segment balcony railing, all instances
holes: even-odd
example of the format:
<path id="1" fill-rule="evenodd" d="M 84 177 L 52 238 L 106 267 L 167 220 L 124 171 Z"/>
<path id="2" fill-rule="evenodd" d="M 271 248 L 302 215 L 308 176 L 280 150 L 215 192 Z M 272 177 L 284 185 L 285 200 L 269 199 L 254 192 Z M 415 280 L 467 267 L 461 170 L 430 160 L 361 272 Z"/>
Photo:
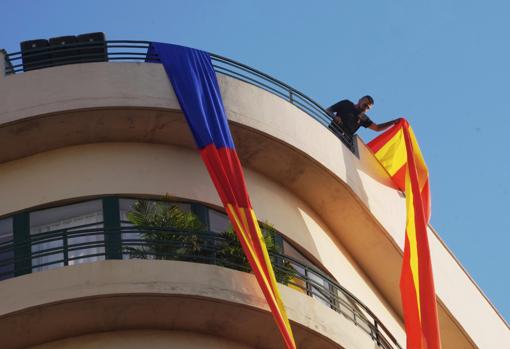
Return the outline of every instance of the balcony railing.
<path id="1" fill-rule="evenodd" d="M 123 222 L 120 229 L 104 229 L 101 222 L 57 230 L 32 235 L 23 241 L 5 241 L 0 244 L 0 280 L 37 271 L 100 260 L 117 259 L 175 260 L 216 265 L 246 272 L 251 271 L 241 252 L 232 251 L 232 243 L 217 233 L 205 231 L 187 231 L 157 228 L 145 228 L 134 226 L 128 222 Z M 304 264 L 289 256 L 278 253 L 270 253 L 277 281 L 288 286 L 317 300 L 344 316 L 369 335 L 381 348 L 388 349 L 401 348 L 393 336 L 373 313 L 358 299 L 334 280 L 315 267 Z"/>
<path id="2" fill-rule="evenodd" d="M 158 57 L 147 57 L 147 51 L 150 41 L 109 40 L 103 43 L 94 42 L 88 43 L 69 44 L 64 47 L 48 47 L 35 49 L 28 51 L 5 54 L 5 75 L 17 74 L 21 72 L 63 65 L 94 62 L 144 62 L 148 60 L 158 61 Z M 256 69 L 222 56 L 210 53 L 215 71 L 256 86 L 276 95 L 294 105 L 309 115 L 331 131 L 352 151 L 354 151 L 354 144 L 353 137 L 339 126 L 331 122 L 332 118 L 323 107 L 305 94 L 274 78 Z"/>

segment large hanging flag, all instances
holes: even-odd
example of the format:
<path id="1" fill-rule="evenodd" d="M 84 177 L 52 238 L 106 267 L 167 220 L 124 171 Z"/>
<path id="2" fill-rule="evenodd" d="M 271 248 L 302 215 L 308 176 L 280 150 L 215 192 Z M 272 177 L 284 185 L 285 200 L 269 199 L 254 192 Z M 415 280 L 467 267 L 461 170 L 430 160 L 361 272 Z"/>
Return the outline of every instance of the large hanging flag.
<path id="1" fill-rule="evenodd" d="M 230 132 L 218 84 L 209 54 L 203 51 L 175 45 L 151 42 L 148 53 L 149 61 L 162 63 L 171 82 L 201 155 L 250 264 L 288 349 L 296 348 L 291 328 L 280 296 L 275 277 L 258 221 L 252 208 L 246 187 L 242 168 Z"/>
<path id="2" fill-rule="evenodd" d="M 405 192 L 407 214 L 405 244 L 400 283 L 401 295 L 407 338 L 407 349 L 441 349 L 440 338 L 436 305 L 436 299 L 427 232 L 427 227 L 430 216 L 430 201 L 428 171 L 419 147 L 411 127 L 405 119 L 401 119 L 396 125 L 370 142 L 368 145 L 391 177 L 398 188 Z"/>

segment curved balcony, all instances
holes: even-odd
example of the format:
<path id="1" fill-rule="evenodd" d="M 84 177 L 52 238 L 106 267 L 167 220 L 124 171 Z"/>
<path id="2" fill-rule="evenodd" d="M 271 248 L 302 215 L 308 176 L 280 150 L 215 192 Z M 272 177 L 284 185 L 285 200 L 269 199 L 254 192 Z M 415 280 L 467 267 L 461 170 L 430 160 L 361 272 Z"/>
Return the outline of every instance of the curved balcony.
<path id="1" fill-rule="evenodd" d="M 226 215 L 201 204 L 171 203 L 163 201 L 123 199 L 111 197 L 103 199 L 102 204 L 97 200 L 42 210 L 22 213 L 0 220 L 0 280 L 34 272 L 103 260 L 130 259 L 165 260 L 208 264 L 250 273 L 249 265 L 233 232 L 229 230 Z M 401 348 L 391 334 L 367 306 L 288 243 L 284 237 L 270 226 L 262 224 L 275 273 L 278 282 L 311 297 L 342 315 L 371 337 L 380 347 L 386 349 Z M 216 223 L 203 225 L 193 211 L 209 217 L 215 216 Z M 25 221 L 25 235 L 20 227 L 20 221 Z M 14 233 L 6 234 L 9 225 L 13 226 Z"/>
<path id="2" fill-rule="evenodd" d="M 60 48 L 41 48 L 23 52 L 9 53 L 5 55 L 5 66 L 4 71 L 5 75 L 17 74 L 21 72 L 63 65 L 104 61 L 117 62 L 145 62 L 149 60 L 153 62 L 159 61 L 159 57 L 148 57 L 147 51 L 150 41 L 111 40 L 104 42 L 106 46 L 96 43 L 67 44 L 65 49 Z M 312 99 L 303 93 L 280 81 L 256 69 L 222 56 L 210 53 L 214 68 L 217 72 L 248 83 L 263 89 L 282 98 L 305 112 L 327 128 L 331 125 L 331 130 L 350 150 L 354 152 L 354 142 L 353 137 L 339 126 L 331 123 L 332 119 L 325 109 Z M 106 57 L 99 57 L 95 52 L 99 49 L 106 49 Z M 26 59 L 27 55 L 31 56 L 30 60 Z"/>

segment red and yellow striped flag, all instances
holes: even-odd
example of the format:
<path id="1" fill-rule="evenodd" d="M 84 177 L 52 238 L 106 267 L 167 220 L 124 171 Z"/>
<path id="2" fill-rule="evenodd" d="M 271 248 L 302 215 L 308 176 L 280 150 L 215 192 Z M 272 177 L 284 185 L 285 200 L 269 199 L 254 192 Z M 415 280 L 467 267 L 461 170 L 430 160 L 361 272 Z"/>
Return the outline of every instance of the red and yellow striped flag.
<path id="1" fill-rule="evenodd" d="M 441 349 L 436 303 L 436 299 L 427 232 L 427 227 L 430 216 L 430 195 L 428 175 L 428 170 L 411 127 L 405 119 L 401 119 L 396 125 L 370 142 L 368 145 L 391 177 L 399 189 L 405 192 L 407 213 L 405 243 L 400 285 L 406 332 L 408 349 Z"/>

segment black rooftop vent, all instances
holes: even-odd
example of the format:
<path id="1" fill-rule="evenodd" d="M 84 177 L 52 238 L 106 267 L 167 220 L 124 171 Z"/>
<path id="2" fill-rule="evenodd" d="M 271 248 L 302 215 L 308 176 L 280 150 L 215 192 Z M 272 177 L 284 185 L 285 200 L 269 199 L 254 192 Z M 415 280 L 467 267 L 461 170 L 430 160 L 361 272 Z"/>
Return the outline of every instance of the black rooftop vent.
<path id="1" fill-rule="evenodd" d="M 49 40 L 43 39 L 30 40 L 21 42 L 20 45 L 24 71 L 28 71 L 38 69 L 55 66 L 80 63 L 95 62 L 102 62 L 107 61 L 107 53 L 105 37 L 104 33 L 99 32 L 89 33 L 74 36 L 70 35 L 51 38 Z"/>

